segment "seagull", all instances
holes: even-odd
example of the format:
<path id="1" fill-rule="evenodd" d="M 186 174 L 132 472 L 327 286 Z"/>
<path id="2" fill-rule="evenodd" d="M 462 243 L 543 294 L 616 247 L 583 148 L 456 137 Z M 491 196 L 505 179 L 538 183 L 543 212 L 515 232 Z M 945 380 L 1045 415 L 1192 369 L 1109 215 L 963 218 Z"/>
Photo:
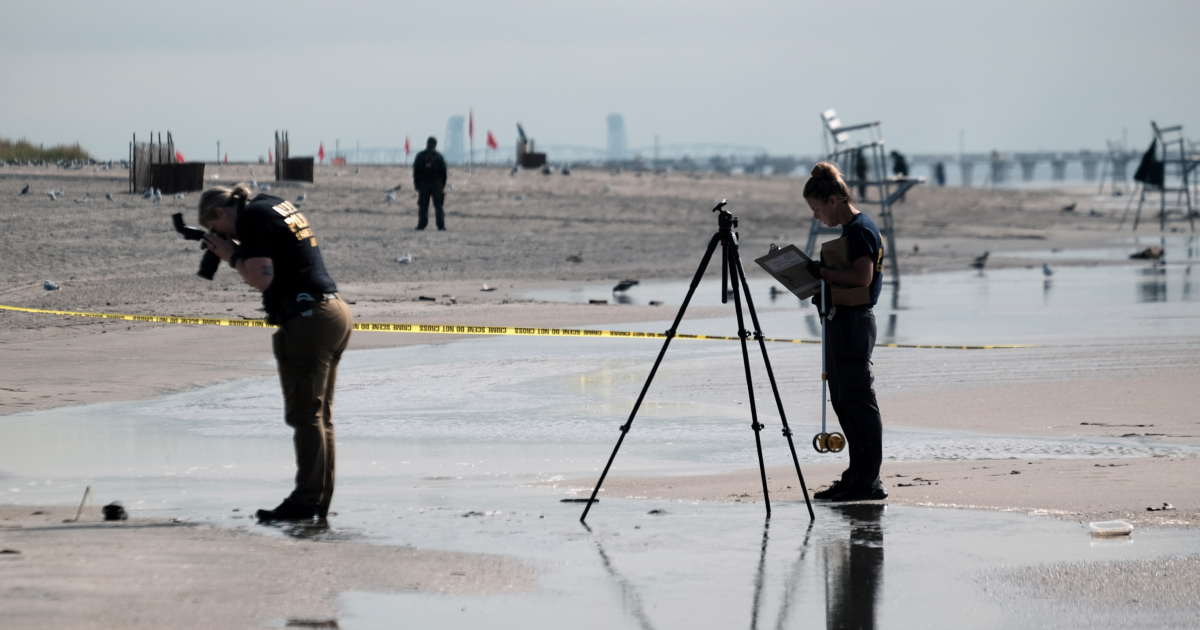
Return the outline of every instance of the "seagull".
<path id="1" fill-rule="evenodd" d="M 28 193 L 30 187 L 28 183 L 23 188 L 20 193 L 20 195 L 24 195 Z"/>
<path id="2" fill-rule="evenodd" d="M 1065 212 L 1072 212 L 1076 209 L 1077 205 L 1077 203 L 1072 203 L 1072 204 L 1062 207 L 1062 211 Z"/>
<path id="3" fill-rule="evenodd" d="M 141 198 L 148 200 L 152 198 L 153 196 L 153 188 L 148 188 L 144 193 Z"/>
<path id="4" fill-rule="evenodd" d="M 297 197 L 296 201 L 299 202 L 303 202 L 306 198 L 307 197 L 306 193 L 302 193 Z"/>
<path id="5" fill-rule="evenodd" d="M 571 173 L 570 168 L 568 165 L 564 165 L 560 170 L 561 174 L 565 176 L 569 176 Z"/>
<path id="6" fill-rule="evenodd" d="M 361 168 L 357 167 L 355 169 L 355 174 L 359 174 Z"/>
<path id="7" fill-rule="evenodd" d="M 984 254 L 974 259 L 970 266 L 976 269 L 982 270 L 986 264 L 989 256 L 989 252 L 985 251 Z"/>
<path id="8" fill-rule="evenodd" d="M 412 257 L 410 253 L 406 253 L 395 260 L 401 264 L 408 264 L 412 262 Z"/>
<path id="9" fill-rule="evenodd" d="M 57 195 L 55 191 L 49 191 L 45 194 L 47 194 L 49 198 L 53 201 L 56 201 L 57 197 Z"/>
<path id="10" fill-rule="evenodd" d="M 106 195 L 106 199 L 109 201 L 113 201 L 114 199 L 111 193 L 107 193 Z"/>
<path id="11" fill-rule="evenodd" d="M 75 203 L 80 204 L 88 202 L 86 197 L 81 197 L 81 198 L 74 199 Z"/>
<path id="12" fill-rule="evenodd" d="M 1047 266 L 1049 265 L 1043 262 L 1042 271 L 1044 276 L 1048 278 L 1053 275 L 1054 271 Z"/>
<path id="13" fill-rule="evenodd" d="M 514 166 L 511 170 L 509 174 L 511 178 L 512 177 L 515 176 L 518 172 L 519 168 L 518 166 Z"/>
<path id="14" fill-rule="evenodd" d="M 394 194 L 392 192 L 388 192 L 388 193 L 385 198 L 385 202 L 387 203 L 391 203 L 395 202 L 396 198 Z"/>
<path id="15" fill-rule="evenodd" d="M 624 292 L 629 288 L 639 283 L 639 281 L 635 279 L 626 279 L 619 282 L 613 289 L 613 293 Z"/>
<path id="16" fill-rule="evenodd" d="M 251 180 L 251 182 L 250 183 L 252 188 L 258 188 L 258 182 L 255 180 Z"/>
<path id="17" fill-rule="evenodd" d="M 271 186 L 268 184 L 264 184 L 260 186 L 260 189 L 265 192 L 269 192 L 271 190 Z"/>
<path id="18" fill-rule="evenodd" d="M 481 292 L 491 292 L 496 290 L 496 288 L 494 287 L 490 287 L 486 284 L 482 284 Z"/>
<path id="19" fill-rule="evenodd" d="M 161 190 L 156 188 L 154 191 L 153 200 L 154 204 L 155 203 L 161 202 L 162 198 Z"/>
<path id="20" fill-rule="evenodd" d="M 179 192 L 174 195 L 174 198 L 178 200 L 183 200 L 186 196 L 184 192 Z"/>

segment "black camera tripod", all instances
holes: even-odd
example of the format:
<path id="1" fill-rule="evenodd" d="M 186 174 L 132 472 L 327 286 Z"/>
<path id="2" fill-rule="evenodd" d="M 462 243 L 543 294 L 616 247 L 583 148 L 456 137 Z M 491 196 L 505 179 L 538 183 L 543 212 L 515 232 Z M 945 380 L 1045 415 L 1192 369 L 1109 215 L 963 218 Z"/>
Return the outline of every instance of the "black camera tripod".
<path id="1" fill-rule="evenodd" d="M 782 431 L 787 440 L 811 520 L 816 520 L 811 504 L 777 386 L 739 255 L 738 236 L 732 229 L 738 227 L 738 219 L 724 209 L 728 201 L 722 200 L 712 211 L 718 213 L 719 230 L 711 239 L 686 296 L 671 327 L 666 333 L 666 339 L 626 423 L 620 426 L 621 434 L 591 496 L 588 500 L 580 520 L 584 521 L 628 432 L 671 341 L 718 245 L 722 254 L 722 303 L 727 303 L 729 294 L 732 293 L 735 305 L 751 414 L 767 516 L 771 516 L 771 509 L 759 432 L 765 427 L 758 420 L 750 367 L 747 339 L 751 334 L 744 326 L 741 297 L 743 291 L 754 328 L 753 336 L 759 343 L 783 427 Z M 731 272 L 735 276 L 731 291 L 729 280 Z"/>

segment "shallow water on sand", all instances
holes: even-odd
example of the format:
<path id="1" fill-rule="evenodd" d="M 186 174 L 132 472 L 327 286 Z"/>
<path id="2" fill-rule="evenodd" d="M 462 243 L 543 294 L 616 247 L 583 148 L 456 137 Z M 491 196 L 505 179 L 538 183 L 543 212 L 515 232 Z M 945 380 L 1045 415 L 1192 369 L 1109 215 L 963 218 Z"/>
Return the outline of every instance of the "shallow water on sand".
<path id="1" fill-rule="evenodd" d="M 489 597 L 346 594 L 341 628 L 393 627 L 397 619 L 463 627 L 808 627 L 825 619 L 836 627 L 888 622 L 893 627 L 1007 627 L 1006 604 L 988 596 L 976 577 L 987 567 L 1061 560 L 1148 558 L 1200 551 L 1200 539 L 1187 532 L 1136 532 L 1132 543 L 1096 545 L 1080 525 L 1015 515 L 906 508 L 818 508 L 811 531 L 803 504 L 778 504 L 765 536 L 761 505 L 604 499 L 592 509 L 590 532 L 577 523 L 581 505 L 558 502 L 580 490 L 529 486 L 533 482 L 594 476 L 604 464 L 661 344 L 661 340 L 494 337 L 348 354 L 339 375 L 337 409 L 339 482 L 332 530 L 257 528 L 271 533 L 514 554 L 544 568 L 543 593 Z M 135 516 L 175 517 L 239 527 L 257 507 L 270 507 L 287 492 L 294 468 L 276 380 L 257 378 L 151 400 L 52 410 L 0 418 L 0 501 L 7 503 L 70 503 L 90 484 L 99 504 L 121 499 Z M 879 309 L 880 341 L 923 343 L 1035 343 L 1192 334 L 1200 303 L 1172 299 L 1181 290 L 1169 267 L 1167 301 L 1142 301 L 1138 267 L 1062 268 L 1049 288 L 1027 270 L 908 277 L 896 310 Z M 612 471 L 618 475 L 707 473 L 754 467 L 756 459 L 738 343 L 674 341 Z M 893 460 L 1197 456 L 1197 447 L 1111 439 L 1043 438 L 887 428 L 884 456 Z M 759 360 L 752 354 L 767 465 L 791 462 Z M 820 417 L 816 382 L 783 382 L 784 404 L 797 435 L 810 436 Z M 812 309 L 788 308 L 761 314 L 767 337 L 814 337 Z M 778 343 L 769 349 L 778 374 L 819 371 L 819 347 Z M 734 319 L 685 320 L 682 333 L 736 334 Z M 814 454 L 802 438 L 797 446 L 801 465 L 844 457 Z M 670 324 L 664 321 L 604 327 L 658 332 Z M 1111 296 L 1095 298 L 1096 286 L 1111 286 Z"/>

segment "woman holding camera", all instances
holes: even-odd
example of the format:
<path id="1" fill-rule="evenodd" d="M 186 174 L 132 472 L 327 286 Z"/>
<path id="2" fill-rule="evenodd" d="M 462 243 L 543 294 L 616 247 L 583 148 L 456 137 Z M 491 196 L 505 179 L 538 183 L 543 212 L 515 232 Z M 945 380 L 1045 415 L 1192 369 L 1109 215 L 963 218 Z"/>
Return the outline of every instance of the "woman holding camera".
<path id="1" fill-rule="evenodd" d="M 243 183 L 232 188 L 216 187 L 202 192 L 199 203 L 199 223 L 210 231 L 205 237 L 205 246 L 236 270 L 247 284 L 261 291 L 268 322 L 279 327 L 272 339 L 285 401 L 285 422 L 293 428 L 297 468 L 294 491 L 276 508 L 256 512 L 260 521 L 324 519 L 328 513 L 334 489 L 335 467 L 335 446 L 332 407 L 338 363 L 348 343 L 353 324 L 349 307 L 338 297 L 336 285 L 326 271 L 316 239 L 305 217 L 290 202 L 263 193 L 251 198 L 251 190 Z"/>
<path id="2" fill-rule="evenodd" d="M 834 316 L 824 322 L 826 342 L 824 348 L 831 403 L 845 434 L 850 458 L 849 467 L 832 487 L 814 494 L 814 498 L 836 501 L 880 500 L 888 496 L 879 479 L 882 456 L 882 421 L 873 386 L 871 359 L 876 337 L 876 325 L 872 309 L 880 296 L 883 248 L 878 228 L 868 216 L 854 208 L 852 193 L 834 164 L 823 162 L 815 165 L 802 193 L 815 218 L 830 227 L 842 226 L 843 234 L 836 245 L 839 251 L 844 251 L 846 264 L 838 269 L 825 266 L 825 262 L 811 264 L 810 272 L 829 283 Z"/>

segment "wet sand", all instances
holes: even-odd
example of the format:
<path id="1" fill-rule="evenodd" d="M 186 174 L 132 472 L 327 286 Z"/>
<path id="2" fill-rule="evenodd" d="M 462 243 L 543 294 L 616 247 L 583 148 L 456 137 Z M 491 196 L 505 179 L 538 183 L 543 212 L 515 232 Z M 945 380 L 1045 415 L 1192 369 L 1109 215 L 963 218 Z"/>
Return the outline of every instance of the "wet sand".
<path id="1" fill-rule="evenodd" d="M 76 508 L 2 505 L 0 513 L 0 571 L 4 584 L 0 594 L 5 629 L 61 627 L 119 628 L 251 628 L 307 621 L 313 623 L 336 619 L 338 595 L 344 591 L 477 594 L 527 592 L 534 588 L 538 571 L 507 556 L 423 550 L 323 539 L 321 531 L 299 532 L 291 539 L 269 538 L 244 530 L 142 518 L 116 522 L 97 521 L 90 512 L 78 523 L 63 523 L 75 516 Z"/>
<path id="2" fill-rule="evenodd" d="M 569 326 L 667 319 L 672 315 L 652 306 L 540 304 L 519 298 L 523 290 L 552 283 L 688 277 L 716 226 L 709 209 L 721 197 L 742 220 L 743 247 L 763 252 L 770 242 L 804 242 L 810 214 L 800 211 L 802 179 L 673 174 L 669 177 L 576 170 L 570 177 L 523 173 L 512 179 L 501 169 L 453 173 L 447 201 L 449 232 L 415 232 L 415 197 L 404 168 L 318 168 L 316 184 L 283 184 L 271 191 L 289 199 L 307 193 L 302 208 L 314 226 L 331 271 L 360 321 Z M 413 571 L 400 576 L 377 570 L 376 546 L 279 541 L 242 532 L 137 520 L 117 527 L 61 525 L 60 510 L 39 524 L 29 506 L 4 506 L 0 542 L 22 549 L 19 559 L 0 556 L 9 589 L 0 601 L 29 627 L 73 624 L 103 611 L 101 627 L 248 626 L 292 615 L 327 618 L 334 593 L 346 590 L 462 589 L 469 593 L 528 587 L 533 574 L 513 559 L 389 550 L 412 561 Z M 180 210 L 193 222 L 196 194 L 155 204 L 127 194 L 123 177 L 10 167 L 0 170 L 0 303 L 37 308 L 128 313 L 260 318 L 257 298 L 225 267 L 211 284 L 193 276 L 200 252 L 171 233 L 169 215 Z M 976 369 L 971 380 L 921 378 L 944 363 L 942 354 L 898 359 L 892 373 L 914 385 L 914 393 L 880 392 L 886 422 L 904 426 L 1040 435 L 1166 434 L 1135 439 L 1192 441 L 1200 433 L 1183 400 L 1200 374 L 1191 340 L 1161 340 L 1173 369 L 1164 379 L 1159 356 L 1125 348 L 1046 353 L 1026 372 L 1015 354 L 984 370 L 993 357 L 956 355 L 948 362 Z M 141 399 L 236 379 L 274 374 L 267 331 L 135 323 L 0 312 L 0 414 L 96 402 Z M 885 463 L 884 476 L 895 503 L 1019 511 L 1079 520 L 1119 517 L 1141 526 L 1194 527 L 1200 517 L 1200 494 L 1195 489 L 1196 459 L 1089 460 Z M 897 210 L 904 273 L 959 269 L 983 251 L 1095 247 L 1111 244 L 1124 199 L 1098 199 L 1085 193 L 917 188 Z M 637 479 L 614 476 L 605 483 L 606 496 L 650 496 L 683 500 L 758 501 L 756 469 L 725 475 Z M 452 337 L 356 332 L 351 349 L 448 342 Z M 324 568 L 334 572 L 284 594 L 269 579 L 281 572 L 319 573 Z M 229 165 L 217 169 L 220 183 L 267 178 L 267 166 Z M 800 500 L 788 468 L 771 469 L 773 499 Z M 805 467 L 811 489 L 831 481 L 841 465 Z M 188 603 L 228 617 L 199 623 L 187 615 Z M 385 189 L 402 184 L 397 204 L 384 203 Z M 151 570 L 127 564 L 131 548 Z M 1027 265 L 1026 260 L 993 258 L 995 265 Z M 57 202 L 45 197 L 50 188 L 67 191 Z M 43 291 L 42 280 L 59 282 L 61 291 Z M 725 313 L 723 309 L 696 310 L 691 317 Z M 1165 501 L 1177 510 L 1146 513 Z M 409 266 L 394 262 L 403 253 L 413 254 Z M 70 568 L 84 554 L 86 573 Z M 16 196 L 26 182 L 34 194 Z M 1062 212 L 1073 201 L 1082 211 Z M 558 485 L 588 486 L 587 479 Z"/>

